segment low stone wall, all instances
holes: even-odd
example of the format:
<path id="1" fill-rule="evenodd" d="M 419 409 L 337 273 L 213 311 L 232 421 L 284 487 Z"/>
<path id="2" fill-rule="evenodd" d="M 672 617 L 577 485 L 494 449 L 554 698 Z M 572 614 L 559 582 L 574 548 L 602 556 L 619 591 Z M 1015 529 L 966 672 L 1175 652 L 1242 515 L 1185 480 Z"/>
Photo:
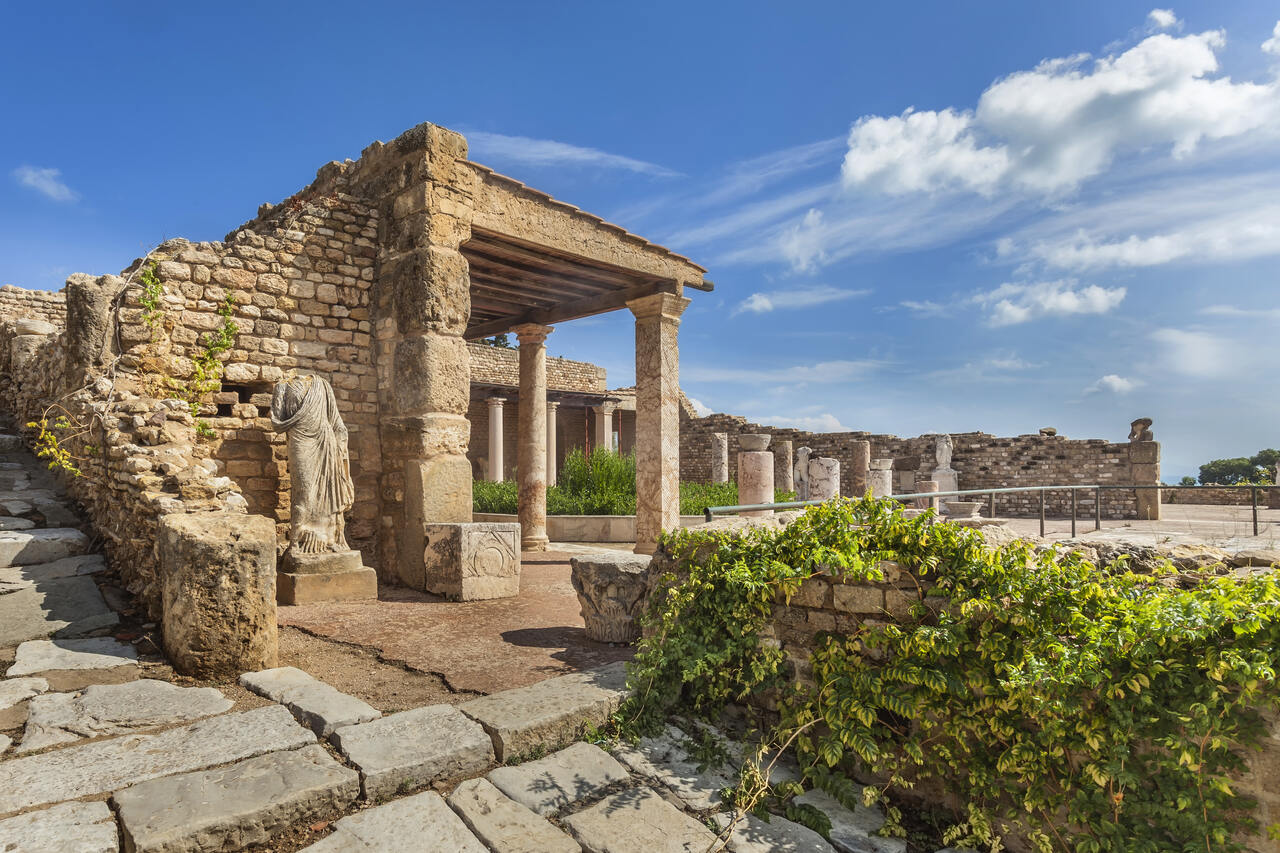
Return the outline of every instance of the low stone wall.
<path id="1" fill-rule="evenodd" d="M 1251 490 L 1246 488 L 1224 488 L 1199 487 L 1192 489 L 1167 488 L 1162 490 L 1163 503 L 1185 505 L 1240 506 L 1251 506 L 1253 498 Z M 1266 507 L 1280 497 L 1280 489 L 1269 489 L 1259 488 L 1257 494 L 1258 507 Z"/>
<path id="2" fill-rule="evenodd" d="M 59 327 L 65 326 L 66 316 L 66 303 L 65 294 L 60 291 L 29 290 L 11 285 L 0 286 L 0 317 L 5 321 L 12 321 L 20 319 L 33 319 L 51 323 Z"/>
<path id="3" fill-rule="evenodd" d="M 519 385 L 519 361 L 517 348 L 503 348 L 472 342 L 467 345 L 471 369 L 471 382 L 476 383 L 508 386 L 515 390 Z M 593 364 L 558 357 L 548 356 L 546 362 L 548 389 L 603 394 L 606 390 L 606 370 Z"/>
<path id="4" fill-rule="evenodd" d="M 554 542 L 621 543 L 634 543 L 636 539 L 636 517 L 632 515 L 609 516 L 573 515 L 547 515 L 547 535 Z M 514 514 L 484 513 L 473 513 L 473 522 L 491 522 L 518 523 L 518 517 Z M 705 522 L 704 516 L 689 516 L 681 515 L 680 520 L 681 527 L 693 527 Z"/>

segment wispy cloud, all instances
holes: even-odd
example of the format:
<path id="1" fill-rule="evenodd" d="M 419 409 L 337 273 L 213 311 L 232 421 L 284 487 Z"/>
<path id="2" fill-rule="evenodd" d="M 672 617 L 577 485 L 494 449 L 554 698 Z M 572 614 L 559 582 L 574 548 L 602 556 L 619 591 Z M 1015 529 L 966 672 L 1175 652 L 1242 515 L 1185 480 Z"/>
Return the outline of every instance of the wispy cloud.
<path id="1" fill-rule="evenodd" d="M 686 397 L 696 412 L 701 418 L 713 413 L 713 410 L 697 399 L 686 395 Z"/>
<path id="2" fill-rule="evenodd" d="M 997 327 L 1018 324 L 1043 317 L 1106 313 L 1119 305 L 1126 295 L 1126 288 L 1105 288 L 1093 285 L 1077 288 L 1074 278 L 1056 281 L 1029 283 L 1006 283 L 993 290 L 975 294 L 970 300 L 989 309 L 988 324 Z"/>
<path id="3" fill-rule="evenodd" d="M 1105 392 L 1116 394 L 1124 394 L 1130 392 L 1140 385 L 1140 381 L 1120 376 L 1116 374 L 1106 374 L 1084 390 L 1085 394 Z"/>
<path id="4" fill-rule="evenodd" d="M 760 314 L 780 310 L 808 308 L 835 302 L 843 301 L 868 295 L 872 291 L 864 289 L 847 289 L 826 285 L 796 287 L 788 289 L 753 293 L 735 308 L 733 314 L 747 312 Z"/>
<path id="5" fill-rule="evenodd" d="M 559 141 L 479 131 L 471 131 L 466 134 L 473 159 L 490 159 L 494 161 L 541 167 L 558 166 L 581 166 L 622 170 L 662 178 L 680 177 L 680 172 L 649 162 L 588 147 L 579 146 Z"/>
<path id="6" fill-rule="evenodd" d="M 1242 308 L 1237 306 L 1221 305 L 1213 305 L 1202 309 L 1201 313 L 1206 315 L 1227 317 L 1235 319 L 1248 320 L 1266 320 L 1271 321 L 1280 320 L 1280 308 Z"/>
<path id="7" fill-rule="evenodd" d="M 1228 339 L 1223 336 L 1196 330 L 1186 330 L 1171 328 L 1162 328 L 1151 333 L 1150 338 L 1161 346 L 1162 361 L 1176 372 L 1187 376 L 1199 378 L 1215 378 L 1230 375 L 1236 362 Z"/>
<path id="8" fill-rule="evenodd" d="M 835 432 L 849 432 L 854 430 L 841 422 L 838 417 L 830 413 L 824 413 L 819 415 L 811 416 L 763 415 L 747 415 L 748 419 L 752 422 L 775 427 L 788 427 L 816 433 Z"/>
<path id="9" fill-rule="evenodd" d="M 1148 13 L 1147 22 L 1150 29 L 1157 31 L 1181 28 L 1182 22 L 1171 9 L 1154 8 Z"/>
<path id="10" fill-rule="evenodd" d="M 681 370 L 682 379 L 692 382 L 725 382 L 748 383 L 757 385 L 775 383 L 841 383 L 864 377 L 880 367 L 880 363 L 872 360 L 837 360 L 777 368 L 743 368 L 694 365 Z"/>
<path id="11" fill-rule="evenodd" d="M 61 171 L 56 168 L 45 168 L 23 165 L 13 171 L 13 176 L 20 185 L 36 191 L 52 200 L 60 202 L 75 202 L 80 196 L 61 180 Z"/>

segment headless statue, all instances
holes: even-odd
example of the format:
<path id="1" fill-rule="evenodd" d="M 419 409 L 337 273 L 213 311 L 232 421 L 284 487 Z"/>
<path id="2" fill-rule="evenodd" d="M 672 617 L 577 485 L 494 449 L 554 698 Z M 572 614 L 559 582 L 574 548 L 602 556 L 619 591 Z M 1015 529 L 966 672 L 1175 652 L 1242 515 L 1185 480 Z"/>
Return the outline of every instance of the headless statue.
<path id="1" fill-rule="evenodd" d="M 793 484 L 796 492 L 797 500 L 804 501 L 809 500 L 809 460 L 812 450 L 807 447 L 801 447 L 796 450 L 796 459 L 793 468 Z"/>
<path id="2" fill-rule="evenodd" d="M 344 513 L 354 504 L 354 489 L 349 469 L 348 432 L 340 416 L 331 386 L 324 378 L 309 375 L 279 382 L 275 386 L 271 409 L 273 428 L 288 435 L 289 470 L 291 481 L 291 516 L 290 551 L 300 554 L 314 554 L 349 550 L 345 537 Z"/>

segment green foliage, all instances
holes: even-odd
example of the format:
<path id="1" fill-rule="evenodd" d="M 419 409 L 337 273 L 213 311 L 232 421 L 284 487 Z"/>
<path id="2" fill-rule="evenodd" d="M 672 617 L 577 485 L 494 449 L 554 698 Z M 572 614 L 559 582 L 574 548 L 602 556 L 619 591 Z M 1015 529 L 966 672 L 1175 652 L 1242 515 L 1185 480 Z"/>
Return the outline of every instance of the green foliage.
<path id="1" fill-rule="evenodd" d="M 838 500 L 808 511 L 787 528 L 732 537 L 722 532 L 679 531 L 663 540 L 681 569 L 652 600 L 630 680 L 635 692 L 620 714 L 629 729 L 648 731 L 676 710 L 714 716 L 726 703 L 778 688 L 782 721 L 769 738 L 779 742 L 791 732 L 807 780 L 839 796 L 855 770 L 887 780 L 886 791 L 929 780 L 971 804 L 948 837 L 991 851 L 1014 826 L 1042 851 L 1235 851 L 1234 833 L 1253 828 L 1252 801 L 1232 788 L 1245 748 L 1259 744 L 1265 732 L 1260 711 L 1280 705 L 1280 584 L 1277 573 L 1207 579 L 1193 589 L 1165 585 L 1116 564 L 1100 569 L 1076 555 L 1036 554 L 1025 541 L 991 551 L 974 532 L 921 517 L 909 520 L 890 502 Z M 900 618 L 864 621 L 848 634 L 822 634 L 812 658 L 813 682 L 790 682 L 780 649 L 760 640 L 776 599 L 789 599 L 805 578 L 820 570 L 853 582 L 883 579 L 879 561 L 892 558 L 935 586 Z"/>
<path id="2" fill-rule="evenodd" d="M 232 318 L 236 304 L 234 296 L 228 293 L 217 311 L 223 322 L 218 328 L 204 337 L 202 350 L 193 358 L 193 370 L 191 378 L 185 382 L 170 378 L 169 383 L 174 397 L 186 401 L 191 414 L 197 416 L 204 397 L 220 390 L 224 367 L 221 356 L 233 347 L 238 333 L 238 327 Z M 208 439 L 216 437 L 216 433 L 206 421 L 197 419 L 196 426 L 197 436 Z"/>
<path id="3" fill-rule="evenodd" d="M 1185 486 L 1195 486 L 1197 482 L 1196 478 L 1189 476 L 1183 476 L 1180 480 L 1178 485 Z"/>
<path id="4" fill-rule="evenodd" d="M 1203 485 L 1241 485 L 1245 484 L 1274 485 L 1276 464 L 1280 459 L 1280 451 L 1273 449 L 1265 449 L 1248 458 L 1242 457 L 1213 460 L 1199 467 L 1199 482 Z"/>
<path id="5" fill-rule="evenodd" d="M 163 284 L 157 273 L 158 267 L 158 261 L 153 261 L 141 269 L 138 279 L 143 289 L 139 301 L 143 308 L 142 321 L 154 332 L 159 326 L 163 313 L 163 305 L 164 289 Z"/>
<path id="6" fill-rule="evenodd" d="M 75 426 L 65 414 L 50 419 L 47 414 L 37 422 L 27 422 L 26 427 L 37 430 L 35 442 L 35 452 L 37 457 L 45 459 L 50 470 L 60 470 L 74 477 L 80 477 L 84 474 L 77 464 L 78 460 L 70 451 L 64 441 L 65 434 Z"/>
<path id="7" fill-rule="evenodd" d="M 497 348 L 510 349 L 514 348 L 510 342 L 508 334 L 504 333 L 481 339 L 481 343 Z"/>
<path id="8" fill-rule="evenodd" d="M 551 515 L 631 515 L 635 513 L 636 485 L 634 455 L 598 449 L 586 456 L 579 447 L 569 450 L 557 477 L 557 485 L 548 487 L 547 512 Z M 735 505 L 739 501 L 736 483 L 680 483 L 680 513 L 686 515 L 701 515 L 706 507 Z M 473 486 L 473 508 L 475 512 L 512 514 L 517 512 L 518 485 L 515 481 L 494 482 L 474 481 Z M 778 491 L 775 498 L 778 502 L 794 500 L 794 493 Z"/>

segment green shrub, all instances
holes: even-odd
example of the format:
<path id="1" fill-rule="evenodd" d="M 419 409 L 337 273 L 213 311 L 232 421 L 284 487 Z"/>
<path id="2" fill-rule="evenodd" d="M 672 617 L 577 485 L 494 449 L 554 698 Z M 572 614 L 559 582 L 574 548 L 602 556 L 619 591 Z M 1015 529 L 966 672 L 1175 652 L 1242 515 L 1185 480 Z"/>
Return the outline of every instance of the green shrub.
<path id="1" fill-rule="evenodd" d="M 513 514 L 517 513 L 518 493 L 518 485 L 515 481 L 493 482 L 476 479 L 473 483 L 473 511 L 481 513 L 500 513 Z"/>
<path id="2" fill-rule="evenodd" d="M 779 687 L 781 720 L 769 735 L 778 744 L 792 736 L 806 779 L 838 796 L 849 794 L 855 774 L 888 780 L 882 790 L 913 787 L 926 780 L 968 803 L 947 841 L 999 849 L 992 837 L 1015 826 L 1042 851 L 1238 851 L 1235 833 L 1254 829 L 1253 801 L 1233 788 L 1246 752 L 1267 734 L 1260 711 L 1280 706 L 1280 574 L 1210 577 L 1190 589 L 1128 571 L 1123 561 L 1100 569 L 1076 554 L 1036 554 L 1026 541 L 991 551 L 974 532 L 903 515 L 890 501 L 835 501 L 807 511 L 786 529 L 737 535 L 693 530 L 670 533 L 663 540 L 681 569 L 650 602 L 649 628 L 629 672 L 634 693 L 620 713 L 629 726 L 642 732 L 676 711 L 713 716 L 726 704 Z M 790 599 L 805 578 L 821 570 L 853 582 L 884 580 L 879 561 L 892 558 L 935 586 L 900 618 L 863 621 L 847 634 L 819 634 L 809 682 L 790 682 L 782 651 L 760 640 L 777 598 Z"/>

